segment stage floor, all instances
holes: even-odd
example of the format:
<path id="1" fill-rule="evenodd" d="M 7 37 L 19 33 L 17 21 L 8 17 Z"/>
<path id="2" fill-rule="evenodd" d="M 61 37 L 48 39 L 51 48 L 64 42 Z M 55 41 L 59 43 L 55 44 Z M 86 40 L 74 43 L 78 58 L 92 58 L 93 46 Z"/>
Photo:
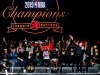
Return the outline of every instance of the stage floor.
<path id="1" fill-rule="evenodd" d="M 0 75 L 100 75 L 100 73 L 0 73 Z"/>
<path id="2" fill-rule="evenodd" d="M 12 67 L 9 68 L 7 73 L 3 72 L 0 72 L 0 75 L 100 75 L 98 67 L 89 67 L 89 69 L 88 73 L 85 72 L 85 68 L 83 66 L 83 69 L 82 73 L 78 72 L 78 74 L 76 71 L 76 67 L 74 67 L 74 72 L 72 72 L 72 67 L 62 67 L 62 69 L 61 71 L 61 67 L 58 67 L 57 73 L 52 73 L 51 69 L 52 69 L 50 66 L 48 70 L 46 67 L 35 67 L 35 68 L 34 72 L 30 72 L 26 71 L 26 73 L 23 73 L 23 71 L 21 71 L 21 67 L 16 67 L 10 68 Z"/>

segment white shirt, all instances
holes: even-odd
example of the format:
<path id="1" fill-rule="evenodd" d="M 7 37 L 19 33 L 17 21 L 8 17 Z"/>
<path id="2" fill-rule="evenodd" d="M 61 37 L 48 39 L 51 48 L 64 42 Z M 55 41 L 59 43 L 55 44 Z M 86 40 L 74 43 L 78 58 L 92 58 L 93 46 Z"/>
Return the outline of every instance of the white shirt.
<path id="1" fill-rule="evenodd" d="M 49 52 L 48 51 L 44 51 L 43 54 L 43 59 L 50 59 L 49 54 Z"/>

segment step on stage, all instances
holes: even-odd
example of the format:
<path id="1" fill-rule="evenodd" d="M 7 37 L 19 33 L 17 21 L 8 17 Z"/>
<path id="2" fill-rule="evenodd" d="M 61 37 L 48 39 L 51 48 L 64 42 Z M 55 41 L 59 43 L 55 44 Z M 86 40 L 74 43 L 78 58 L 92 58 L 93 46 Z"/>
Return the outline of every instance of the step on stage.
<path id="1" fill-rule="evenodd" d="M 23 70 L 22 72 L 20 67 L 13 67 L 15 68 L 10 68 L 9 67 L 8 72 L 4 73 L 0 72 L 0 75 L 100 75 L 100 73 L 98 73 L 99 69 L 98 71 L 98 67 L 89 67 L 89 69 L 88 73 L 85 73 L 85 71 L 84 67 L 82 73 L 78 72 L 77 74 L 76 71 L 76 67 L 74 67 L 74 72 L 72 72 L 72 67 L 62 67 L 62 72 L 61 73 L 61 69 L 59 66 L 57 72 L 57 73 L 52 72 L 51 68 L 52 70 L 52 68 L 49 67 L 48 69 L 45 67 L 35 67 L 35 68 L 34 72 L 30 72 L 26 71 L 26 73 L 23 73 Z"/>
<path id="2" fill-rule="evenodd" d="M 100 75 L 100 73 L 0 73 L 0 75 Z"/>

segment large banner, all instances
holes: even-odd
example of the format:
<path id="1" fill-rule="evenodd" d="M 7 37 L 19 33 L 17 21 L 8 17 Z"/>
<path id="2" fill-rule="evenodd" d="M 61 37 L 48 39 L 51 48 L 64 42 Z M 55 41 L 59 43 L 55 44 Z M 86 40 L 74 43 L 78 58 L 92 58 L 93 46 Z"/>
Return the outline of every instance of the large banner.
<path id="1" fill-rule="evenodd" d="M 0 26 L 1 24 L 0 29 L 1 30 L 0 33 L 2 33 L 2 36 L 8 35 L 9 36 L 13 36 L 17 34 L 18 34 L 19 37 L 19 34 L 32 35 L 39 35 L 46 34 L 50 33 L 51 35 L 56 34 L 63 34 L 64 30 L 64 28 L 63 30 L 65 24 L 67 24 L 67 20 L 66 20 L 70 13 L 69 6 L 67 6 L 65 5 L 69 3 L 65 3 L 68 1 L 62 0 L 63 1 L 57 0 L 8 0 L 10 1 L 6 0 L 2 0 L 0 3 L 0 9 L 1 7 L 0 14 L 0 19 L 1 21 Z"/>
<path id="2" fill-rule="evenodd" d="M 93 31 L 90 27 L 88 30 L 87 25 L 92 24 L 95 22 L 93 18 L 93 21 L 90 14 L 94 11 L 91 12 L 91 9 L 88 10 L 89 7 L 87 5 L 89 4 L 84 1 L 83 2 L 79 0 L 80 1 L 68 0 L 0 0 L 0 38 L 3 37 L 17 38 L 14 36 L 17 36 L 21 38 L 24 37 L 30 37 L 35 38 L 43 36 L 55 36 L 59 37 L 63 35 L 67 36 L 66 35 L 71 33 L 76 35 L 79 36 L 81 35 L 83 37 L 89 35 L 90 38 L 92 36 L 90 36 L 93 32 Z M 98 33 L 93 33 L 96 34 Z"/>

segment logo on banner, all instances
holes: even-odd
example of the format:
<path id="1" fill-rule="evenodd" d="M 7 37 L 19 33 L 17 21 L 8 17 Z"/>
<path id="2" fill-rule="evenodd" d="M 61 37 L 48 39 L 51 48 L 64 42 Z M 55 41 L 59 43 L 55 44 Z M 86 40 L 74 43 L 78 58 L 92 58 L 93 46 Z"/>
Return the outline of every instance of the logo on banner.
<path id="1" fill-rule="evenodd" d="M 52 9 L 47 8 L 46 2 L 44 0 L 40 1 L 42 0 L 25 1 L 22 1 L 22 4 L 18 5 L 17 5 L 15 0 L 13 0 L 12 3 L 12 5 L 5 8 L 2 14 L 4 18 L 12 18 L 13 22 L 12 22 L 10 27 L 6 27 L 8 28 L 8 32 L 7 30 L 8 33 L 15 32 L 18 30 L 21 30 L 28 33 L 33 34 L 38 34 L 43 33 L 51 29 L 55 32 L 63 33 L 63 27 L 60 26 L 59 22 L 57 22 L 58 17 L 59 18 L 63 18 L 69 14 L 70 13 L 66 13 L 65 11 L 60 12 L 59 9 L 59 5 L 58 0 L 54 1 L 56 2 L 56 11 L 54 10 L 50 10 Z"/>

